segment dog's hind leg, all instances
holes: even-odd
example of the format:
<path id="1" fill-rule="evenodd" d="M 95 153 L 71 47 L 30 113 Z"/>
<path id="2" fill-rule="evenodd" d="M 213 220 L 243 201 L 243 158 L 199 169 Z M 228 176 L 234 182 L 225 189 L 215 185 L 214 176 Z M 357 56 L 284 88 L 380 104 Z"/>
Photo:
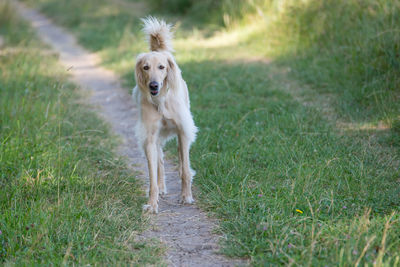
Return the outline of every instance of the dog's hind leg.
<path id="1" fill-rule="evenodd" d="M 189 204 L 194 202 L 192 195 L 191 185 L 192 181 L 192 173 L 190 167 L 189 154 L 190 144 L 190 140 L 183 134 L 179 134 L 178 137 L 179 162 L 180 166 L 179 165 L 182 184 L 182 197 L 181 201 L 184 203 L 188 203 Z"/>
<path id="2" fill-rule="evenodd" d="M 157 166 L 158 152 L 156 142 L 153 140 L 148 140 L 154 138 L 149 138 L 145 143 L 144 148 L 148 163 L 149 176 L 150 180 L 150 188 L 148 204 L 143 207 L 146 210 L 153 213 L 158 213 L 158 197 L 159 191 L 157 183 Z"/>
<path id="3" fill-rule="evenodd" d="M 163 152 L 161 144 L 159 144 L 157 145 L 158 153 L 158 181 L 157 179 L 158 183 L 159 193 L 162 195 L 167 194 L 167 190 L 165 180 L 164 159 L 163 161 Z"/>

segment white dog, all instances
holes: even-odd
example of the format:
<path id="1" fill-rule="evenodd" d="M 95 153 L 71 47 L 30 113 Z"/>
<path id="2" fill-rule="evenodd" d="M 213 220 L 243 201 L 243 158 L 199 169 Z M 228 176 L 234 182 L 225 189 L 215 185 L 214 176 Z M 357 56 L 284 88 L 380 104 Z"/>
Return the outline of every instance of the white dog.
<path id="1" fill-rule="evenodd" d="M 171 52 L 173 51 L 171 42 L 172 36 L 170 25 L 151 17 L 142 20 L 144 24 L 144 32 L 148 37 L 151 52 L 138 54 L 135 70 L 136 81 L 137 85 L 133 90 L 133 97 L 137 101 L 140 112 L 140 116 L 136 129 L 136 135 L 140 145 L 143 149 L 147 158 L 150 183 L 150 188 L 148 204 L 144 205 L 144 209 L 154 213 L 158 213 L 158 194 L 166 194 L 163 154 L 162 148 L 166 141 L 172 137 L 178 136 L 179 168 L 179 173 L 182 183 L 181 199 L 183 203 L 193 203 L 191 184 L 194 171 L 190 168 L 189 151 L 191 144 L 195 139 L 197 130 L 190 111 L 190 106 L 187 86 L 181 75 L 181 72 Z"/>

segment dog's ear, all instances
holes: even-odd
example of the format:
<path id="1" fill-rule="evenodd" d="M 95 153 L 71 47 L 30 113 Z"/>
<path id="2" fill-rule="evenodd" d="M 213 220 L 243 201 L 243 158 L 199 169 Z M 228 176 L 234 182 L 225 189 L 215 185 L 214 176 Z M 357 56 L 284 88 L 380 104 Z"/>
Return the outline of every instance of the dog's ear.
<path id="1" fill-rule="evenodd" d="M 181 77 L 181 72 L 174 59 L 172 56 L 173 55 L 168 55 L 168 59 L 167 78 L 167 82 L 168 88 L 173 89 L 177 88 L 179 85 L 179 84 Z"/>
<path id="2" fill-rule="evenodd" d="M 135 72 L 135 76 L 136 82 L 139 87 L 144 88 L 146 87 L 145 83 L 145 79 L 143 71 L 143 69 L 144 55 L 140 54 L 137 58 L 136 61 Z"/>

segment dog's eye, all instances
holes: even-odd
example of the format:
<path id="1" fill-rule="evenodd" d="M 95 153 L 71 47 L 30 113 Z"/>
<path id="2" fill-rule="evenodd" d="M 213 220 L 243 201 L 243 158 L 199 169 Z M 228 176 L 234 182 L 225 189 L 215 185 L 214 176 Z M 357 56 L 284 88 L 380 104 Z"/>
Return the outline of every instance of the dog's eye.
<path id="1" fill-rule="evenodd" d="M 164 69 L 165 68 L 162 64 L 161 66 L 160 64 L 159 69 Z"/>
<path id="2" fill-rule="evenodd" d="M 149 70 L 149 66 L 144 66 L 143 69 L 145 70 Z"/>

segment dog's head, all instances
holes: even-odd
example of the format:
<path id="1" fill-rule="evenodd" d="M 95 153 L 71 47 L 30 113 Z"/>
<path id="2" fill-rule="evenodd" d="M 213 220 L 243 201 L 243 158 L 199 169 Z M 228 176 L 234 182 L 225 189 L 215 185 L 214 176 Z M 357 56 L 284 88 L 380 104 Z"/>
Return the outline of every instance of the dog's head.
<path id="1" fill-rule="evenodd" d="M 140 54 L 137 58 L 135 70 L 136 81 L 141 91 L 145 94 L 149 94 L 154 97 L 163 94 L 165 94 L 168 88 L 172 89 L 176 88 L 179 72 L 179 70 L 172 56 L 169 52 L 151 52 Z"/>

